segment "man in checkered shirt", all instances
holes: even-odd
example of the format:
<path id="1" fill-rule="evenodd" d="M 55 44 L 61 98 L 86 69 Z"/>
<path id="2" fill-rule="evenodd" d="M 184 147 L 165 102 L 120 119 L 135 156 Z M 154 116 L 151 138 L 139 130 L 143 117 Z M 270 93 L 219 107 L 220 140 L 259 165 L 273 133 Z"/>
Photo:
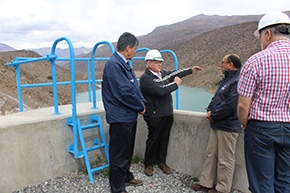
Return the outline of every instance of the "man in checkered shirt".
<path id="1" fill-rule="evenodd" d="M 272 12 L 263 16 L 259 22 L 258 29 L 255 34 L 260 40 L 262 51 L 249 58 L 243 67 L 240 76 L 238 86 L 238 93 L 240 94 L 238 108 L 239 118 L 244 129 L 245 156 L 249 184 L 249 190 L 254 193 L 271 193 L 278 192 L 283 193 L 290 192 L 290 43 L 289 39 L 290 29 L 290 20 L 288 15 L 282 12 Z"/>

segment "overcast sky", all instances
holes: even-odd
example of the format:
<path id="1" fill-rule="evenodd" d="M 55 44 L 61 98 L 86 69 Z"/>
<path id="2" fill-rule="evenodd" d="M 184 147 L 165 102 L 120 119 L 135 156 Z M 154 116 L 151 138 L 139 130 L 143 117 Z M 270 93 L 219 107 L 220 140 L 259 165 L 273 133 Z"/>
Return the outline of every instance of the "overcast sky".
<path id="1" fill-rule="evenodd" d="M 277 0 L 268 2 L 264 0 L 141 0 L 41 0 L 0 0 L 0 43 L 4 43 L 17 49 L 21 49 L 47 47 L 51 47 L 56 39 L 62 37 L 66 37 L 70 39 L 74 47 L 93 47 L 97 42 L 107 40 L 105 41 L 116 42 L 119 36 L 126 31 L 130 32 L 137 36 L 148 34 L 158 26 L 171 24 L 182 21 L 199 14 L 214 15 L 256 15 L 278 10 L 283 11 L 290 10 L 290 0 Z M 66 44 L 59 44 L 59 47 L 66 47 Z"/>

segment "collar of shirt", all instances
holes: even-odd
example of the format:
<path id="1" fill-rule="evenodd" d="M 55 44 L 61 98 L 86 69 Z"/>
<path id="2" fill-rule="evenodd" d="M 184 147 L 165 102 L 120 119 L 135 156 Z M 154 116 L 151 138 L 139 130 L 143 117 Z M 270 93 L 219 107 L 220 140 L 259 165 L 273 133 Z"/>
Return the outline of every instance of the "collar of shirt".
<path id="1" fill-rule="evenodd" d="M 117 51 L 115 52 L 123 59 L 125 63 L 128 63 L 128 60 L 121 54 Z"/>
<path id="2" fill-rule="evenodd" d="M 277 46 L 277 44 L 281 44 L 285 43 L 289 44 L 289 40 L 287 39 L 280 39 L 282 40 L 277 40 L 269 44 L 266 49 Z"/>
<path id="3" fill-rule="evenodd" d="M 157 73 L 153 71 L 148 68 L 150 72 L 156 76 L 160 79 L 162 79 L 162 77 L 161 72 Z"/>

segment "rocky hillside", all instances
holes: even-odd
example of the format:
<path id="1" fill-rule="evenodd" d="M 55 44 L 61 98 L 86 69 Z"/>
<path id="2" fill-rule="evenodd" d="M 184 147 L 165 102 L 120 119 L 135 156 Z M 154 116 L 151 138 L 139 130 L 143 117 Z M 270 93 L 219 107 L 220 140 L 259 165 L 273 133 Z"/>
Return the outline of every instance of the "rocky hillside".
<path id="1" fill-rule="evenodd" d="M 245 23 L 221 28 L 208 32 L 202 34 L 196 37 L 191 39 L 177 47 L 173 49 L 178 59 L 180 68 L 188 67 L 196 65 L 201 66 L 204 70 L 193 75 L 188 77 L 184 78 L 183 83 L 189 86 L 196 87 L 203 87 L 210 88 L 215 87 L 217 83 L 221 80 L 222 76 L 221 71 L 219 66 L 223 58 L 227 54 L 238 54 L 241 58 L 243 64 L 251 55 L 252 55 L 260 50 L 260 46 L 259 39 L 254 36 L 253 33 L 256 30 L 257 22 L 248 22 L 250 23 Z M 173 59 L 170 58 L 168 63 L 173 63 Z"/>
<path id="2" fill-rule="evenodd" d="M 257 21 L 263 16 L 259 15 L 237 16 L 224 16 L 212 15 L 210 16 L 201 14 L 190 18 L 184 21 L 169 25 L 162 26 L 158 27 L 148 34 L 139 38 L 140 42 L 140 47 L 144 47 L 162 49 L 172 49 L 181 44 L 205 32 L 212 31 L 212 30 L 224 27 L 247 22 Z"/>

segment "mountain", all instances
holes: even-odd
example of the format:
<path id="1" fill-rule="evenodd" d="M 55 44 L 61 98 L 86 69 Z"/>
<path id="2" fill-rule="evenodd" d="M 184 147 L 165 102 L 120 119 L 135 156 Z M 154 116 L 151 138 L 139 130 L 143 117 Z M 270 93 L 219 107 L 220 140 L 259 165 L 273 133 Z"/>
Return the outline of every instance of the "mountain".
<path id="1" fill-rule="evenodd" d="M 202 14 L 190 18 L 184 21 L 168 25 L 158 27 L 148 34 L 143 36 L 138 37 L 139 42 L 140 42 L 138 47 L 141 48 L 145 47 L 151 49 L 155 48 L 160 50 L 167 49 L 173 50 L 174 48 L 183 43 L 203 33 L 219 28 L 236 24 L 252 21 L 257 21 L 263 16 L 261 15 L 237 16 L 222 16 L 214 15 L 210 16 Z M 111 54 L 109 47 L 106 45 L 99 48 L 96 52 L 95 57 L 109 57 Z M 83 67 L 87 64 L 84 62 L 77 63 L 75 68 L 77 73 L 83 73 L 87 70 Z M 102 70 L 104 66 L 105 62 L 96 62 L 96 70 Z M 85 58 L 91 58 L 92 52 L 91 52 L 83 56 Z M 63 67 L 69 69 L 71 64 L 67 63 L 63 65 Z M 133 64 L 139 66 L 142 64 L 142 61 L 137 61 Z M 113 45 L 116 49 L 116 42 L 112 42 Z M 135 56 L 144 55 L 144 53 L 141 53 Z"/>
<path id="2" fill-rule="evenodd" d="M 183 21 L 169 25 L 160 26 L 156 28 L 150 33 L 146 35 L 139 37 L 140 43 L 140 47 L 147 47 L 151 49 L 155 48 L 158 49 L 172 49 L 177 46 L 184 42 L 205 32 L 211 31 L 215 29 L 242 23 L 251 22 L 255 21 L 258 22 L 263 15 L 236 15 L 230 16 L 208 15 L 200 14 Z M 290 17 L 290 11 L 285 11 L 286 15 L 287 13 Z"/>
<path id="3" fill-rule="evenodd" d="M 143 48 L 145 47 L 151 49 L 155 48 L 156 49 L 162 50 L 166 49 L 173 50 L 180 45 L 185 42 L 197 36 L 210 31 L 220 28 L 228 26 L 250 22 L 258 22 L 262 15 L 233 16 L 229 16 L 209 15 L 199 14 L 201 15 L 194 16 L 186 20 L 176 23 L 169 25 L 160 26 L 155 29 L 150 33 L 146 35 L 138 37 L 140 43 L 138 47 Z M 111 55 L 110 50 L 108 46 L 103 46 L 97 50 L 95 57 L 108 57 Z M 85 62 L 79 62 L 75 68 L 77 73 L 81 73 L 85 72 L 85 68 L 82 66 L 86 65 Z M 96 70 L 102 71 L 105 62 L 96 62 Z M 135 61 L 134 64 L 134 70 L 136 65 L 139 71 L 139 67 L 144 63 L 141 61 Z M 68 69 L 70 68 L 70 64 L 66 63 L 63 67 Z M 82 57 L 91 58 L 91 52 Z M 144 56 L 144 52 L 136 55 L 137 56 Z M 285 12 L 290 16 L 290 11 Z M 116 41 L 112 44 L 116 47 Z"/>
<path id="4" fill-rule="evenodd" d="M 82 47 L 78 48 L 74 48 L 74 52 L 75 58 L 82 58 L 92 50 L 93 49 L 85 47 Z M 70 52 L 69 48 L 62 49 L 60 48 L 56 48 L 55 53 L 58 57 L 59 58 L 70 58 Z M 33 51 L 38 53 L 42 56 L 45 56 L 51 54 L 51 47 L 45 47 L 41 48 L 33 49 L 29 49 L 27 50 Z M 70 70 L 70 63 L 66 61 L 58 61 L 55 63 L 59 66 L 63 67 L 67 65 L 66 69 Z M 76 63 L 78 63 L 77 61 Z"/>
<path id="5" fill-rule="evenodd" d="M 111 56 L 112 54 L 110 49 L 109 46 L 105 45 L 103 46 L 99 46 L 96 51 L 95 54 L 95 58 L 101 57 L 103 58 L 107 58 Z M 81 73 L 86 73 L 87 70 L 86 65 L 87 67 L 87 62 L 81 61 L 76 61 L 75 64 L 75 69 L 76 73 L 80 74 Z M 96 64 L 96 69 L 98 70 L 102 70 L 104 66 L 105 62 L 103 61 L 97 61 Z M 92 48 L 89 53 L 86 54 L 81 56 L 81 58 L 91 58 L 92 56 Z M 68 69 L 70 69 L 70 63 L 68 62 L 61 64 L 62 67 Z M 116 43 L 112 43 L 114 47 L 116 47 Z M 100 78 L 101 76 L 98 74 L 96 75 Z"/>
<path id="6" fill-rule="evenodd" d="M 191 67 L 196 65 L 202 67 L 203 71 L 197 72 L 190 76 L 183 78 L 182 84 L 189 86 L 210 88 L 214 90 L 218 82 L 221 80 L 222 76 L 219 65 L 225 55 L 230 53 L 239 54 L 243 63 L 253 54 L 260 51 L 260 46 L 259 39 L 252 34 L 257 28 L 258 21 L 261 16 L 214 16 L 198 15 L 187 20 L 170 25 L 158 27 L 150 33 L 138 38 L 140 42 L 139 48 L 143 47 L 172 50 L 177 55 L 179 68 Z M 5 65 L 16 57 L 42 57 L 37 53 L 32 51 L 20 50 L 21 51 L 4 52 L 0 52 L 0 111 L 1 115 L 13 112 L 18 108 L 16 80 L 15 77 L 15 69 Z M 45 61 L 34 63 L 26 64 L 20 67 L 21 79 L 21 84 L 51 82 L 51 71 L 50 62 Z M 53 106 L 53 96 L 51 87 L 39 87 L 29 89 L 27 88 L 23 89 L 23 99 L 25 109 L 31 109 L 49 106 Z M 59 97 L 59 104 L 65 104 L 71 99 L 70 94 L 70 86 L 66 85 L 58 89 Z M 57 81 L 61 82 L 70 80 L 69 64 L 65 64 L 65 69 L 59 66 L 57 68 Z M 86 63 L 80 62 L 76 62 L 77 80 L 85 80 L 86 75 Z M 146 66 L 145 61 L 135 60 L 132 65 L 138 78 L 144 71 Z M 163 69 L 168 70 L 173 70 L 174 63 L 171 55 L 167 54 L 163 54 L 165 61 L 163 64 Z M 103 46 L 97 49 L 95 57 L 111 57 L 110 49 L 107 46 Z M 100 80 L 105 62 L 96 61 L 96 78 Z M 86 84 L 77 85 L 77 91 L 80 92 L 86 91 Z M 67 57 L 62 55 L 62 50 L 57 50 L 56 53 L 59 57 Z M 82 57 L 91 58 L 91 52 Z M 136 56 L 144 56 L 145 52 L 136 54 Z M 42 55 L 50 54 L 50 48 Z M 116 47 L 116 42 L 112 44 Z M 290 15 L 289 10 L 286 14 Z"/>
<path id="7" fill-rule="evenodd" d="M 174 48 L 173 51 L 178 58 L 179 68 L 191 67 L 196 65 L 202 67 L 204 71 L 197 72 L 190 76 L 183 78 L 183 84 L 193 87 L 215 88 L 218 83 L 222 78 L 221 70 L 219 66 L 224 56 L 228 54 L 236 54 L 240 56 L 242 63 L 243 63 L 252 55 L 260 51 L 260 41 L 253 34 L 257 27 L 257 22 L 248 22 L 246 23 L 238 24 L 221 28 L 207 32 L 195 37 Z M 172 68 L 174 62 L 173 59 L 167 57 L 169 66 Z M 167 65 L 164 65 L 166 69 Z"/>
<path id="8" fill-rule="evenodd" d="M 0 52 L 6 52 L 10 51 L 14 51 L 17 50 L 13 48 L 8 45 L 1 43 L 0 44 Z"/>
<path id="9" fill-rule="evenodd" d="M 209 16 L 207 15 L 201 14 L 190 18 L 184 21 L 169 25 L 162 26 L 158 27 L 148 34 L 139 38 L 140 42 L 140 47 L 144 47 L 162 49 L 171 49 L 190 39 L 199 35 L 202 33 L 223 27 L 242 23 L 254 21 L 258 21 L 263 15 L 234 16 L 223 16 L 213 15 Z"/>
<path id="10" fill-rule="evenodd" d="M 70 57 L 70 53 L 69 48 L 62 49 L 57 47 L 55 52 L 57 56 L 58 54 L 58 58 L 68 58 Z M 38 53 L 42 56 L 45 56 L 51 54 L 51 47 L 42 47 L 44 48 L 28 49 L 27 50 L 33 51 Z M 81 47 L 79 48 L 74 48 L 74 52 L 75 56 L 80 57 L 88 53 L 93 49 L 85 47 Z"/>
<path id="11" fill-rule="evenodd" d="M 174 51 L 177 56 L 179 63 L 179 68 L 189 67 L 195 65 L 201 66 L 204 70 L 188 77 L 184 78 L 183 83 L 189 86 L 198 87 L 215 88 L 222 76 L 219 66 L 220 62 L 225 54 L 234 53 L 239 55 L 243 63 L 252 55 L 260 50 L 260 46 L 259 39 L 254 36 L 253 33 L 257 28 L 258 22 L 262 15 L 236 16 L 221 16 L 215 15 L 211 16 L 203 15 L 197 15 L 187 20 L 170 25 L 162 26 L 158 27 L 150 33 L 144 36 L 138 37 L 140 43 L 139 48 L 146 47 L 151 49 L 156 48 L 160 50 L 168 49 Z M 141 74 L 145 69 L 145 61 L 133 61 L 133 67 L 137 75 Z M 163 66 L 164 69 L 173 70 L 173 60 L 171 56 L 165 56 L 166 60 Z M 101 74 L 104 63 L 98 63 L 96 69 Z M 145 52 L 135 55 L 137 56 L 144 56 Z M 101 50 L 99 56 L 106 51 L 104 47 L 104 50 Z M 290 16 L 290 11 L 285 12 Z M 172 68 L 167 68 L 168 63 Z"/>

